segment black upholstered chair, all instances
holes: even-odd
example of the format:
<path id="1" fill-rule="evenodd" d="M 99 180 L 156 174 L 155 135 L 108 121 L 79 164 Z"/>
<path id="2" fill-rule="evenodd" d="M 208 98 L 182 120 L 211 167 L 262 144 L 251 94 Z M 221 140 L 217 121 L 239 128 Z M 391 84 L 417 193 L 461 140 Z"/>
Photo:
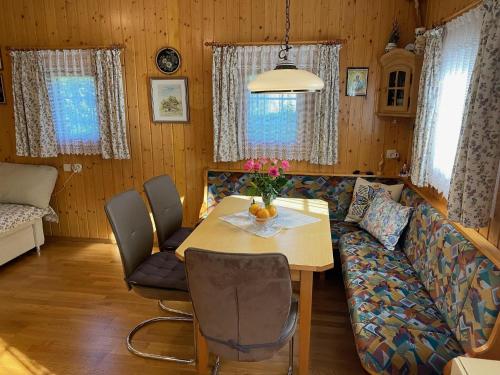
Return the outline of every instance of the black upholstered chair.
<path id="1" fill-rule="evenodd" d="M 206 338 L 209 351 L 218 356 L 212 373 L 216 374 L 220 365 L 220 358 L 239 361 L 260 361 L 270 358 L 285 345 L 289 343 L 289 363 L 288 374 L 293 374 L 293 338 L 297 323 L 298 300 L 293 296 L 289 269 L 287 258 L 281 254 L 230 254 L 190 248 L 185 251 L 185 259 L 188 283 L 194 310 L 202 335 Z"/>
<path id="2" fill-rule="evenodd" d="M 161 251 L 175 251 L 180 245 L 192 232 L 192 228 L 182 227 L 183 211 L 182 204 L 174 183 L 168 175 L 162 175 L 150 179 L 144 183 L 144 189 L 151 208 L 156 228 L 158 243 Z"/>
<path id="3" fill-rule="evenodd" d="M 153 227 L 147 209 L 140 195 L 135 191 L 131 190 L 113 197 L 105 206 L 105 210 L 115 236 L 120 254 L 124 272 L 124 278 L 127 288 L 145 298 L 158 300 L 162 309 L 161 300 L 190 301 L 185 272 L 184 264 L 177 260 L 174 253 L 166 252 L 152 253 L 153 247 Z M 148 324 L 160 321 L 179 322 L 192 322 L 192 314 L 180 313 L 184 316 L 158 317 L 146 320 L 135 327 L 127 337 L 127 346 L 130 352 L 142 357 L 185 363 L 192 363 L 195 359 L 180 359 L 175 357 L 141 352 L 132 346 L 132 339 L 137 331 Z"/>

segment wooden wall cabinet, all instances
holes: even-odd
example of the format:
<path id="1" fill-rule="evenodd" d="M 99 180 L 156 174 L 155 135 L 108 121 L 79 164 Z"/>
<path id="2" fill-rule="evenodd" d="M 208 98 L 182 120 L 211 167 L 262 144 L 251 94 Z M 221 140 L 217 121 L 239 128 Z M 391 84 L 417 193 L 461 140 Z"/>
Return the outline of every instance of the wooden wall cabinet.
<path id="1" fill-rule="evenodd" d="M 415 54 L 404 49 L 396 48 L 385 54 L 380 58 L 381 70 L 379 87 L 378 110 L 377 115 L 385 117 L 403 117 L 410 118 L 415 116 L 418 93 L 419 78 L 421 63 L 421 58 L 418 58 Z"/>

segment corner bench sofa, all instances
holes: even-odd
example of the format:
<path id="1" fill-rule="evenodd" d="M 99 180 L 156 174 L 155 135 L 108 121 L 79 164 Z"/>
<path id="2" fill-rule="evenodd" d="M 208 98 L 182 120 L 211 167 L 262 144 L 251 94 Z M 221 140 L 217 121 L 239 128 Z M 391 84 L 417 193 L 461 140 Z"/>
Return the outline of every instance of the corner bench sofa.
<path id="1" fill-rule="evenodd" d="M 335 252 L 339 252 L 349 308 L 350 317 L 357 349 L 362 365 L 369 373 L 386 374 L 440 374 L 449 360 L 464 354 L 500 360 L 500 340 L 494 337 L 500 334 L 500 324 L 497 320 L 500 309 L 500 268 L 480 252 L 466 239 L 436 210 L 408 185 L 403 190 L 400 203 L 415 209 L 395 251 L 387 250 L 371 235 L 354 224 L 344 222 L 352 197 L 356 176 L 322 176 L 288 175 L 289 183 L 280 191 L 280 196 L 322 199 L 329 203 L 333 247 Z M 249 184 L 248 173 L 209 171 L 207 175 L 207 205 L 208 211 L 225 196 L 235 194 L 245 195 Z M 384 179 L 370 178 L 386 184 L 401 183 L 398 179 Z"/>

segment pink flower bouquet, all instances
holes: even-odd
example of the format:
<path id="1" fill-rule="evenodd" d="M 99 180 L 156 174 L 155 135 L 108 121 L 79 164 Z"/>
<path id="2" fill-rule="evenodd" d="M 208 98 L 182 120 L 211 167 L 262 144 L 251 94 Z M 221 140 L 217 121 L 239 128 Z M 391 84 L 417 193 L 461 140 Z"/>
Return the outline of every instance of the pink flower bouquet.
<path id="1" fill-rule="evenodd" d="M 289 168 L 289 162 L 286 160 L 279 160 L 275 159 L 271 160 L 266 158 L 255 159 L 251 159 L 245 162 L 244 169 L 251 174 L 251 187 L 246 191 L 251 195 L 259 195 L 261 196 L 266 207 L 270 206 L 279 193 L 281 189 L 285 186 L 288 181 L 284 174 Z"/>

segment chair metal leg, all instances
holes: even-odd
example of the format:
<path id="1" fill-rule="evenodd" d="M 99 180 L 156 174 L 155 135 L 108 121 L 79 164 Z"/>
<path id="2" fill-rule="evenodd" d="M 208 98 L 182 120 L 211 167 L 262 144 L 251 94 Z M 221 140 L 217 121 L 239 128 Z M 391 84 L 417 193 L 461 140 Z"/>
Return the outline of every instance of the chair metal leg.
<path id="1" fill-rule="evenodd" d="M 293 335 L 291 339 L 289 342 L 289 362 L 288 375 L 293 375 L 293 363 L 294 357 L 293 359 L 294 351 L 294 338 Z"/>
<path id="2" fill-rule="evenodd" d="M 134 328 L 132 330 L 128 335 L 126 340 L 127 344 L 127 349 L 132 353 L 138 356 L 145 358 L 160 360 L 169 361 L 179 363 L 187 364 L 191 364 L 195 362 L 195 359 L 182 359 L 171 356 L 165 356 L 151 353 L 147 353 L 140 351 L 133 347 L 132 342 L 133 337 L 140 329 L 149 324 L 161 321 L 180 322 L 192 322 L 192 318 L 186 317 L 157 317 L 155 318 L 149 319 L 142 322 Z"/>
<path id="3" fill-rule="evenodd" d="M 193 314 L 179 310 L 171 308 L 165 305 L 163 301 L 162 300 L 158 300 L 158 304 L 161 309 L 168 312 L 183 316 L 189 317 L 193 318 Z"/>
<path id="4" fill-rule="evenodd" d="M 217 375 L 220 367 L 220 357 L 218 356 L 217 355 L 216 360 L 214 366 L 212 370 L 212 375 Z"/>

